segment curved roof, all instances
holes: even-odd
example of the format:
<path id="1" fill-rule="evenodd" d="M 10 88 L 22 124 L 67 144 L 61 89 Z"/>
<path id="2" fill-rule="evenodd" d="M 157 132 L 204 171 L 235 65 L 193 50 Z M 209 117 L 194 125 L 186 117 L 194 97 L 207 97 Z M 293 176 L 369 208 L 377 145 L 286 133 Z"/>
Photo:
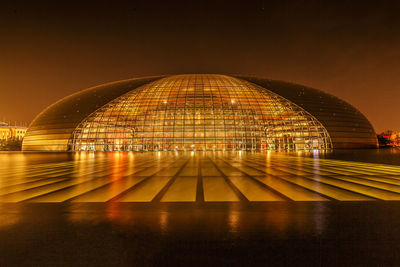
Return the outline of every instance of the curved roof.
<path id="1" fill-rule="evenodd" d="M 68 147 L 68 142 L 73 132 L 84 119 L 97 110 L 119 97 L 141 86 L 160 79 L 167 76 L 159 76 L 125 80 L 106 84 L 87 89 L 68 96 L 48 107 L 36 117 L 29 127 L 22 146 L 24 151 L 66 151 Z M 266 79 L 251 77 L 236 76 L 235 77 L 258 85 L 292 102 L 302 108 L 316 118 L 327 130 L 332 140 L 333 148 L 357 148 L 376 147 L 377 142 L 374 130 L 371 124 L 359 111 L 349 104 L 338 98 L 318 90 L 299 85 Z"/>
<path id="2" fill-rule="evenodd" d="M 321 122 L 328 131 L 331 137 L 334 148 L 364 148 L 368 147 L 373 148 L 377 148 L 377 139 L 373 127 L 366 117 L 356 108 L 343 100 L 317 89 L 312 88 L 301 85 L 289 83 L 281 81 L 252 77 L 237 76 L 240 78 L 259 85 L 271 91 L 276 93 L 300 106 L 310 113 Z"/>
<path id="3" fill-rule="evenodd" d="M 163 77 L 162 75 L 155 77 L 149 77 L 125 80 L 104 84 L 86 89 L 73 94 L 66 97 L 49 106 L 36 117 L 30 125 L 24 138 L 22 150 L 26 151 L 66 151 L 69 138 L 79 123 L 94 111 L 116 98 L 138 87 Z"/>

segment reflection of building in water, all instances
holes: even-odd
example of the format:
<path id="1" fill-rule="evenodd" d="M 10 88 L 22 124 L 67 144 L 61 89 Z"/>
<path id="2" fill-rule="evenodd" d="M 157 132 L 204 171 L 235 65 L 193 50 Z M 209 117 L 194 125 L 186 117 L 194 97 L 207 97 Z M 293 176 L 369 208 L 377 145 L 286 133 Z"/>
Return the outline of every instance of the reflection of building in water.
<path id="1" fill-rule="evenodd" d="M 21 126 L 11 126 L 6 123 L 2 122 L 0 122 L 0 140 L 22 140 L 27 130 L 27 127 Z"/>
<path id="2" fill-rule="evenodd" d="M 359 148 L 376 147 L 377 141 L 373 128 L 366 118 L 354 107 L 335 97 L 318 90 L 298 85 L 264 79 L 205 74 L 179 75 L 126 80 L 90 88 L 60 100 L 42 112 L 31 125 L 24 140 L 23 150 L 40 151 L 46 150 L 59 151 L 160 151 L 183 150 L 271 150 L 286 151 L 309 150 L 324 150 L 334 148 Z"/>

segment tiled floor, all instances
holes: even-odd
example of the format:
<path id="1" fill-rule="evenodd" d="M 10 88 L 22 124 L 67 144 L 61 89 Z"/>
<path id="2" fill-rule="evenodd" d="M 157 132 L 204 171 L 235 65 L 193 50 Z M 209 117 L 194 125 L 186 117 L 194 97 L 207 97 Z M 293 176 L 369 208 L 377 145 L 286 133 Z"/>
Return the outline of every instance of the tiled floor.
<path id="1" fill-rule="evenodd" d="M 7 154 L 0 154 L 0 202 L 18 202 L 22 201 L 37 202 L 105 202 L 110 201 L 131 202 L 211 202 L 256 201 L 260 202 L 271 201 L 360 201 L 383 200 L 400 200 L 400 166 L 387 165 L 294 156 L 276 153 L 224 152 L 150 152 L 146 153 L 118 152 L 116 153 L 85 153 L 71 154 L 63 160 L 45 161 L 46 156 L 27 154 L 12 158 Z M 30 161 L 29 157 L 44 157 L 43 160 Z"/>

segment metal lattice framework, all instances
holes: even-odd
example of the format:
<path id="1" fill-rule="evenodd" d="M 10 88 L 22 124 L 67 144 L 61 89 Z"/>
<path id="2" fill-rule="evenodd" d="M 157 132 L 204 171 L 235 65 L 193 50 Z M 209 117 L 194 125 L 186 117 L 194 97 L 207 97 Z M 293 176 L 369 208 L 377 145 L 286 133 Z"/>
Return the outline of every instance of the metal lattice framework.
<path id="1" fill-rule="evenodd" d="M 223 75 L 175 75 L 144 85 L 121 96 L 95 111 L 80 123 L 73 133 L 69 143 L 70 151 L 103 151 L 196 150 L 283 150 L 287 151 L 321 149 L 329 149 L 333 147 L 327 130 L 313 116 L 295 104 L 268 90 L 246 81 Z"/>

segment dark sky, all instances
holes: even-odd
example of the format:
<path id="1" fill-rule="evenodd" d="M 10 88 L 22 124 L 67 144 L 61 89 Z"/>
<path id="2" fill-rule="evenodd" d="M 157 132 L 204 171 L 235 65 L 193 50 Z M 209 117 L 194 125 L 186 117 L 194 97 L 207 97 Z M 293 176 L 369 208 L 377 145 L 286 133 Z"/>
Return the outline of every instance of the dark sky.
<path id="1" fill-rule="evenodd" d="M 212 1 L 191 1 L 177 2 L 149 1 L 2 1 L 0 11 L 0 119 L 24 121 L 30 122 L 42 109 L 62 97 L 85 88 L 111 81 L 156 74 L 195 73 L 212 73 L 253 75 L 303 84 L 329 92 L 351 103 L 368 117 L 378 132 L 388 129 L 400 130 L 400 1 Z"/>

